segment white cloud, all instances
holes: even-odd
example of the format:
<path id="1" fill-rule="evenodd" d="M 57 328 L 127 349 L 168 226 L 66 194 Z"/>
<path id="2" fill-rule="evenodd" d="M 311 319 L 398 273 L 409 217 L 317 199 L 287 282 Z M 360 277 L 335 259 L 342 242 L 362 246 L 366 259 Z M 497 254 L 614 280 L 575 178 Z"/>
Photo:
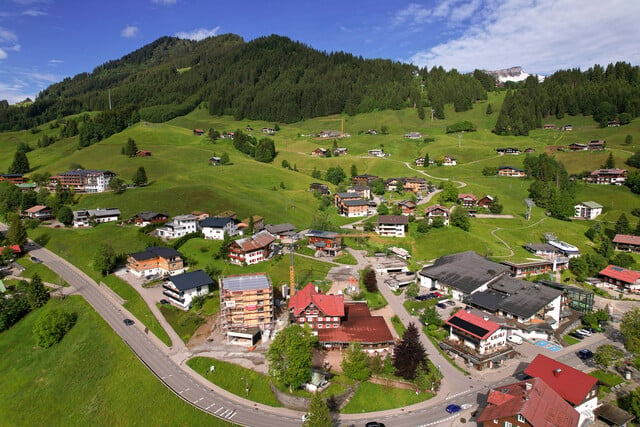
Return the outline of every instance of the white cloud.
<path id="1" fill-rule="evenodd" d="M 37 9 L 28 9 L 21 13 L 24 15 L 35 17 L 39 16 L 43 16 L 47 15 L 47 13 L 41 10 Z"/>
<path id="2" fill-rule="evenodd" d="M 630 2 L 626 0 L 611 0 L 603 7 L 602 3 L 579 0 L 494 0 L 481 5 L 479 0 L 456 6 L 456 0 L 445 0 L 436 7 L 435 15 L 466 21 L 473 16 L 472 22 L 468 22 L 469 27 L 458 37 L 417 53 L 410 58 L 410 62 L 420 66 L 430 66 L 440 65 L 448 69 L 455 68 L 461 71 L 470 71 L 475 68 L 496 69 L 519 65 L 531 73 L 549 74 L 559 69 L 578 67 L 587 68 L 597 63 L 603 65 L 620 60 L 638 64 L 640 60 L 640 53 L 635 43 L 640 37 L 640 27 L 636 22 L 640 12 L 640 2 Z"/>
<path id="3" fill-rule="evenodd" d="M 156 4 L 167 5 L 171 5 L 175 4 L 177 0 L 152 0 L 152 2 Z"/>
<path id="4" fill-rule="evenodd" d="M 37 93 L 51 84 L 60 80 L 58 76 L 51 74 L 20 70 L 2 70 L 0 73 L 0 99 L 6 99 L 12 104 L 19 102 L 28 97 L 34 100 Z"/>
<path id="5" fill-rule="evenodd" d="M 220 25 L 212 29 L 204 29 L 202 28 L 187 32 L 179 32 L 175 33 L 175 37 L 182 39 L 188 39 L 198 41 L 204 39 L 208 37 L 216 36 L 218 31 L 220 30 Z"/>
<path id="6" fill-rule="evenodd" d="M 7 54 L 1 47 L 0 49 L 0 60 L 5 59 L 9 56 Z"/>
<path id="7" fill-rule="evenodd" d="M 2 27 L 0 27 L 0 43 L 9 43 L 17 41 L 17 35 L 11 31 L 6 29 Z"/>
<path id="8" fill-rule="evenodd" d="M 131 26 L 129 25 L 122 29 L 120 33 L 121 37 L 128 38 L 132 38 L 136 36 L 139 32 L 139 28 L 136 26 Z"/>
<path id="9" fill-rule="evenodd" d="M 397 27 L 405 25 L 410 26 L 419 25 L 428 22 L 432 15 L 432 11 L 429 9 L 419 4 L 411 3 L 405 8 L 397 12 L 392 19 L 391 26 L 393 27 Z"/>
<path id="10" fill-rule="evenodd" d="M 62 60 L 56 59 L 51 59 L 48 61 L 48 65 L 53 66 L 58 66 L 56 65 L 61 64 L 65 61 Z"/>

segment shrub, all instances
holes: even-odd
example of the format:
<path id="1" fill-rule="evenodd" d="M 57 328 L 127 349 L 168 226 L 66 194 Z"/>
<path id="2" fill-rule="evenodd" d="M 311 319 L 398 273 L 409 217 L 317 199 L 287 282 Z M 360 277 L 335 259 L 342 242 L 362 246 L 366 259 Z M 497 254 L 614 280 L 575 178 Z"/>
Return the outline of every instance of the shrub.
<path id="1" fill-rule="evenodd" d="M 64 336 L 73 326 L 77 319 L 77 315 L 60 309 L 53 309 L 41 315 L 36 321 L 33 327 L 33 332 L 36 342 L 40 347 L 47 348 L 61 341 Z"/>

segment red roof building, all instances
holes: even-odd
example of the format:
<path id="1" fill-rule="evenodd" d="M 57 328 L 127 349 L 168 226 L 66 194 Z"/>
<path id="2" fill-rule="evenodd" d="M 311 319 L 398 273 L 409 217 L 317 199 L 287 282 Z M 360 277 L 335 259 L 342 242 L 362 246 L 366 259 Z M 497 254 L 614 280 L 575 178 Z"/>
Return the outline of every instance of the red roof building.
<path id="1" fill-rule="evenodd" d="M 636 292 L 640 291 L 640 272 L 623 268 L 615 265 L 608 265 L 606 268 L 599 272 L 599 275 L 603 281 L 617 288 L 621 291 Z"/>
<path id="2" fill-rule="evenodd" d="M 640 236 L 621 234 L 616 234 L 612 242 L 617 250 L 621 250 L 637 252 L 640 251 Z"/>
<path id="3" fill-rule="evenodd" d="M 449 225 L 449 219 L 450 211 L 446 207 L 436 204 L 429 207 L 425 209 L 425 216 L 430 224 L 433 222 L 434 218 L 438 217 L 442 217 L 445 225 Z"/>
<path id="4" fill-rule="evenodd" d="M 255 264 L 267 260 L 272 256 L 274 247 L 275 236 L 266 231 L 262 231 L 252 236 L 234 241 L 229 246 L 229 258 L 230 262 L 243 265 L 245 263 L 248 265 Z"/>
<path id="5" fill-rule="evenodd" d="M 478 417 L 477 422 L 484 427 L 509 425 L 516 426 L 549 427 L 553 426 L 572 427 L 578 426 L 580 417 L 578 412 L 563 400 L 561 396 L 542 380 L 538 378 L 499 387 L 490 391 L 487 400 L 487 404 Z"/>
<path id="6" fill-rule="evenodd" d="M 469 193 L 463 193 L 458 195 L 458 202 L 463 206 L 468 207 L 472 207 L 477 205 L 478 201 L 477 197 L 473 194 Z"/>
<path id="7" fill-rule="evenodd" d="M 542 354 L 538 355 L 523 372 L 531 377 L 541 379 L 565 400 L 576 408 L 581 407 L 586 403 L 590 403 L 593 407 L 597 406 L 598 384 L 597 379 L 581 371 L 550 358 Z"/>
<path id="8" fill-rule="evenodd" d="M 340 319 L 344 314 L 344 299 L 343 295 L 327 295 L 319 293 L 313 284 L 309 283 L 301 290 L 295 293 L 289 300 L 289 308 L 296 319 L 296 322 L 300 324 L 308 323 L 315 329 L 318 323 L 327 323 L 335 322 L 340 323 Z M 326 327 L 332 327 L 328 323 Z"/>
<path id="9" fill-rule="evenodd" d="M 346 347 L 353 342 L 358 342 L 366 349 L 370 351 L 388 351 L 394 342 L 393 336 L 386 322 L 382 316 L 372 316 L 366 303 L 364 302 L 350 302 L 344 304 L 344 308 L 345 314 L 339 328 L 330 328 L 318 329 L 318 337 L 319 343 L 325 347 L 338 347 L 342 348 Z"/>
<path id="10" fill-rule="evenodd" d="M 20 245 L 11 245 L 9 247 L 13 253 L 13 254 L 17 255 L 21 253 L 22 253 L 22 251 Z M 6 247 L 7 246 L 4 246 L 0 247 L 0 254 L 4 252 Z"/>

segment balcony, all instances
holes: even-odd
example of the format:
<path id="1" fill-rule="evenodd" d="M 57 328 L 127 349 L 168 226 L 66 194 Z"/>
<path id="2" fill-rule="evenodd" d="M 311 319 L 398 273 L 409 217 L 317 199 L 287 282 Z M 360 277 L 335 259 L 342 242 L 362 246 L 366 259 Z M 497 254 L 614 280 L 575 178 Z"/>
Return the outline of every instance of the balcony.
<path id="1" fill-rule="evenodd" d="M 163 293 L 164 295 L 177 302 L 183 305 L 185 301 L 186 300 L 178 295 L 180 294 L 177 294 L 174 292 L 168 290 L 164 290 Z"/>

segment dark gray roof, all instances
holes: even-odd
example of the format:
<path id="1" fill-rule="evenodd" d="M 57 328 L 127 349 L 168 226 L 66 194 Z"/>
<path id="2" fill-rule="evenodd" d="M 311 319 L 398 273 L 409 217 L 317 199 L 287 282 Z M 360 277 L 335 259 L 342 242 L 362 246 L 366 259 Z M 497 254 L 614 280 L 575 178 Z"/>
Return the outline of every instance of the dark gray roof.
<path id="1" fill-rule="evenodd" d="M 158 215 L 162 215 L 168 217 L 169 215 L 165 213 L 149 211 L 144 211 L 135 216 L 143 220 L 151 220 L 158 216 Z"/>
<path id="2" fill-rule="evenodd" d="M 200 227 L 217 228 L 223 228 L 226 224 L 230 222 L 234 222 L 233 218 L 229 217 L 208 217 L 200 222 Z"/>
<path id="3" fill-rule="evenodd" d="M 169 281 L 180 291 L 184 291 L 195 288 L 199 286 L 207 286 L 213 284 L 213 280 L 202 270 L 197 270 L 195 271 L 181 274 L 169 277 Z"/>
<path id="4" fill-rule="evenodd" d="M 284 233 L 290 234 L 294 232 L 295 232 L 295 226 L 289 223 L 284 223 L 282 224 L 275 224 L 277 225 L 267 224 L 265 227 L 266 230 L 272 234 L 276 235 L 280 235 Z"/>
<path id="5" fill-rule="evenodd" d="M 330 231 L 318 230 L 309 230 L 305 235 L 305 236 L 310 237 L 316 237 L 323 238 L 334 239 L 338 237 L 338 233 Z"/>
<path id="6" fill-rule="evenodd" d="M 532 251 L 545 251 L 552 252 L 557 250 L 558 249 L 553 246 L 546 243 L 528 243 L 524 245 L 525 249 Z"/>
<path id="7" fill-rule="evenodd" d="M 397 215 L 380 215 L 378 218 L 378 224 L 382 224 L 403 225 L 407 225 L 408 223 L 408 218 L 407 216 Z"/>
<path id="8" fill-rule="evenodd" d="M 527 318 L 533 315 L 562 294 L 562 291 L 557 289 L 532 283 L 527 281 L 510 277 L 503 277 L 490 285 L 493 290 L 504 293 L 508 295 L 502 302 L 499 307 L 500 310 L 520 317 Z"/>
<path id="9" fill-rule="evenodd" d="M 237 275 L 224 277 L 221 281 L 221 289 L 228 291 L 237 291 L 256 290 L 268 288 L 271 286 L 270 281 L 266 274 L 262 273 L 257 274 Z"/>
<path id="10" fill-rule="evenodd" d="M 352 192 L 339 192 L 341 193 L 337 193 L 338 197 L 342 199 L 356 198 L 360 198 L 361 197 L 358 193 Z"/>
<path id="11" fill-rule="evenodd" d="M 423 268 L 420 272 L 420 275 L 435 279 L 464 293 L 470 294 L 475 290 L 486 283 L 504 274 L 509 271 L 508 267 L 489 260 L 472 251 L 468 251 L 441 257 L 437 260 L 434 265 Z"/>
<path id="12" fill-rule="evenodd" d="M 343 200 L 342 203 L 346 206 L 359 206 L 368 205 L 368 201 L 361 199 L 356 199 L 352 200 Z M 352 194 L 354 193 L 349 193 Z"/>
<path id="13" fill-rule="evenodd" d="M 473 305 L 485 310 L 495 313 L 500 306 L 502 302 L 506 297 L 506 295 L 502 294 L 489 290 L 481 292 L 477 292 L 470 295 L 469 300 L 469 304 Z"/>
<path id="14" fill-rule="evenodd" d="M 180 257 L 181 255 L 178 251 L 172 248 L 156 246 L 151 246 L 153 247 L 149 247 L 144 251 L 131 254 L 130 256 L 139 261 L 154 258 L 158 256 L 167 259 L 169 258 Z"/>

